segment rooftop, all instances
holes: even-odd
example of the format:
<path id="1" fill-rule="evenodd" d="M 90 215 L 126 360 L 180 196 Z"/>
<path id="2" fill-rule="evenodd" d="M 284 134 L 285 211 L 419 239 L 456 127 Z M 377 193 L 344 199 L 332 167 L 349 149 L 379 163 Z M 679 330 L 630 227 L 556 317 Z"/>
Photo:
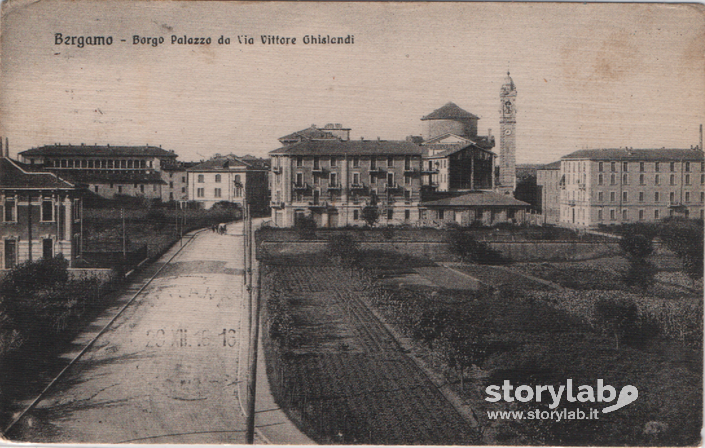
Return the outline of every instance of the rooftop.
<path id="1" fill-rule="evenodd" d="M 546 164 L 537 168 L 539 170 L 560 170 L 561 160 Z"/>
<path id="2" fill-rule="evenodd" d="M 190 171 L 213 171 L 224 171 L 238 169 L 248 170 L 269 169 L 268 164 L 265 160 L 251 156 L 239 157 L 232 155 L 225 156 L 215 157 L 214 158 L 195 165 L 187 169 Z"/>
<path id="3" fill-rule="evenodd" d="M 435 110 L 421 119 L 423 121 L 427 120 L 448 119 L 480 119 L 475 115 L 466 111 L 450 101 L 440 108 Z"/>
<path id="4" fill-rule="evenodd" d="M 33 172 L 25 170 L 21 165 L 7 158 L 0 158 L 0 188 L 9 189 L 73 189 L 74 185 L 60 178 L 53 173 L 43 172 Z"/>
<path id="5" fill-rule="evenodd" d="M 30 149 L 19 153 L 22 157 L 41 156 L 51 156 L 55 157 L 66 156 L 97 157 L 132 157 L 137 156 L 160 157 L 171 157 L 175 158 L 178 156 L 172 151 L 168 151 L 159 147 L 151 146 L 132 146 L 90 145 L 67 145 L 55 144 Z"/>
<path id="6" fill-rule="evenodd" d="M 668 148 L 654 149 L 612 148 L 610 149 L 589 149 L 579 150 L 562 157 L 561 160 L 581 160 L 585 159 L 606 161 L 619 160 L 650 161 L 674 161 L 678 160 L 699 161 L 704 161 L 703 151 L 695 149 L 666 149 Z"/>
<path id="7" fill-rule="evenodd" d="M 518 200 L 511 196 L 487 191 L 476 191 L 452 197 L 431 201 L 423 202 L 419 205 L 426 207 L 467 207 L 471 206 L 484 207 L 531 207 L 528 203 Z"/>
<path id="8" fill-rule="evenodd" d="M 348 130 L 350 129 L 339 127 L 341 128 L 327 127 L 323 129 L 317 128 L 314 124 L 311 127 L 289 134 L 278 139 L 281 143 L 292 142 L 297 142 L 306 139 L 337 139 L 339 138 L 329 131 L 337 130 Z"/>
<path id="9" fill-rule="evenodd" d="M 305 140 L 270 152 L 271 155 L 356 155 L 361 156 L 370 155 L 412 155 L 421 156 L 423 152 L 423 148 L 415 143 L 404 141 L 372 140 L 358 140 L 342 141 L 337 140 Z"/>

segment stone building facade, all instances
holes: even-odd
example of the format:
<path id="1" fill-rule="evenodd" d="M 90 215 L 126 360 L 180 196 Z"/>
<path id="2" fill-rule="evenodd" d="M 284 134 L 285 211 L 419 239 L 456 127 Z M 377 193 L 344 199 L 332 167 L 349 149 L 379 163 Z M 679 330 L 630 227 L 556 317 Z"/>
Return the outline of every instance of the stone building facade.
<path id="1" fill-rule="evenodd" d="M 560 225 L 571 227 L 592 227 L 601 224 L 618 224 L 634 222 L 654 221 L 670 216 L 679 216 L 703 219 L 703 206 L 705 202 L 705 163 L 701 149 L 642 149 L 624 148 L 617 149 L 579 150 L 561 158 L 560 181 Z"/>
<path id="2" fill-rule="evenodd" d="M 557 161 L 543 166 L 536 170 L 539 200 L 540 218 L 540 222 L 543 224 L 558 225 L 560 220 L 560 202 L 561 190 L 560 186 L 561 174 L 561 162 Z"/>
<path id="3" fill-rule="evenodd" d="M 76 186 L 49 172 L 36 172 L 4 155 L 0 159 L 0 214 L 2 221 L 0 228 L 0 269 L 9 269 L 22 262 L 54 257 L 60 253 L 72 266 L 79 247 L 79 234 L 81 202 L 80 191 Z"/>
<path id="4" fill-rule="evenodd" d="M 298 142 L 288 144 L 270 153 L 272 179 L 271 183 L 272 193 L 271 203 L 273 224 L 283 227 L 292 226 L 303 217 L 312 217 L 319 227 L 333 227 L 364 224 L 361 213 L 364 207 L 370 205 L 378 208 L 381 222 L 387 224 L 411 223 L 418 220 L 418 206 L 421 190 L 421 166 L 422 148 L 414 142 L 377 140 L 349 140 L 346 135 L 327 132 L 332 126 L 325 126 L 323 134 L 314 133 L 313 137 L 304 135 Z M 288 136 L 279 140 L 286 142 Z"/>
<path id="5" fill-rule="evenodd" d="M 168 183 L 161 176 L 165 168 L 178 166 L 176 161 L 177 155 L 172 151 L 165 150 L 160 147 L 148 146 L 72 145 L 55 144 L 30 149 L 19 153 L 22 162 L 28 165 L 30 169 L 50 171 L 103 197 L 112 198 L 116 195 L 140 196 L 150 199 L 162 199 L 165 192 L 162 187 Z"/>
<path id="6" fill-rule="evenodd" d="M 269 202 L 268 179 L 269 166 L 263 160 L 245 159 L 232 155 L 220 156 L 193 166 L 187 169 L 187 188 L 189 200 L 202 204 L 203 208 L 209 209 L 218 202 L 228 202 L 243 207 L 247 202 L 255 213 L 260 213 L 265 210 Z"/>

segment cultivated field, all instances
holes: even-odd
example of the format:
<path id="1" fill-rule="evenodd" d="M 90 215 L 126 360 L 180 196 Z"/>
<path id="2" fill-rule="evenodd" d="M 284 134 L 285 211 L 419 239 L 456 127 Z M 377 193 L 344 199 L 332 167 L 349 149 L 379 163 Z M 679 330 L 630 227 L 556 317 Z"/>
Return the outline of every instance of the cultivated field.
<path id="1" fill-rule="evenodd" d="M 366 291 L 363 283 L 342 267 L 306 266 L 270 266 L 265 278 L 267 301 L 268 364 L 276 398 L 315 440 L 323 443 L 468 445 L 478 441 L 478 434 L 444 397 L 361 300 Z"/>
<path id="2" fill-rule="evenodd" d="M 702 411 L 702 290 L 682 273 L 677 262 L 662 255 L 651 257 L 659 270 L 656 284 L 647 291 L 625 285 L 621 274 L 628 264 L 622 257 L 576 262 L 506 264 L 500 267 L 463 263 L 434 264 L 430 261 L 392 253 L 361 251 L 353 242 L 342 238 L 317 257 L 268 259 L 265 278 L 267 355 L 269 370 L 278 401 L 313 438 L 323 443 L 629 445 L 691 445 L 699 443 Z M 618 389 L 628 384 L 638 387 L 639 399 L 633 404 L 593 421 L 537 422 L 489 419 L 489 411 L 544 409 L 546 404 L 487 402 L 485 388 L 509 380 L 515 385 L 566 384 L 566 380 L 594 386 L 598 378 Z M 603 404 L 562 402 L 569 409 L 602 408 Z M 490 286 L 478 289 L 470 279 L 460 280 L 464 274 Z"/>

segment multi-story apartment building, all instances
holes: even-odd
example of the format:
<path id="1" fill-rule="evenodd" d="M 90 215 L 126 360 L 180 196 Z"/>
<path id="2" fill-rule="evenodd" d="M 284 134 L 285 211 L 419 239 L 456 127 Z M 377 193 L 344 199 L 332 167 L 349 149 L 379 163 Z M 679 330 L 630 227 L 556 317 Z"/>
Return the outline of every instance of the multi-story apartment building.
<path id="1" fill-rule="evenodd" d="M 272 216 L 275 226 L 293 226 L 300 217 L 311 216 L 321 228 L 363 224 L 362 209 L 368 205 L 376 206 L 380 212 L 380 221 L 389 224 L 417 222 L 421 185 L 421 161 L 423 150 L 418 144 L 408 141 L 364 140 L 349 141 L 349 130 L 338 125 L 328 125 L 320 131 L 314 127 L 280 138 L 284 146 L 270 153 L 271 159 Z"/>
<path id="2" fill-rule="evenodd" d="M 5 154 L 0 156 L 0 214 L 2 222 L 0 226 L 0 269 L 10 269 L 16 265 L 27 261 L 53 257 L 61 253 L 72 266 L 79 244 L 79 230 L 81 200 L 79 190 L 72 184 L 52 173 L 31 171 L 21 164 L 13 161 Z"/>
<path id="3" fill-rule="evenodd" d="M 161 199 L 163 202 L 174 201 L 183 201 L 188 199 L 188 182 L 187 167 L 195 164 L 192 163 L 176 163 L 163 166 L 160 172 L 161 179 L 164 183 L 161 187 Z"/>
<path id="4" fill-rule="evenodd" d="M 560 225 L 574 227 L 589 227 L 601 224 L 615 224 L 644 221 L 654 221 L 669 216 L 703 218 L 703 207 L 705 200 L 705 163 L 702 150 L 698 149 L 624 149 L 581 150 L 574 152 L 561 158 L 560 203 Z"/>
<path id="5" fill-rule="evenodd" d="M 170 195 L 162 187 L 169 184 L 163 177 L 169 172 L 165 168 L 178 166 L 175 153 L 155 146 L 67 145 L 54 144 L 30 149 L 20 153 L 21 161 L 28 165 L 30 169 L 48 170 L 72 182 L 106 198 L 112 198 L 116 195 L 140 196 L 151 199 L 162 199 Z"/>
<path id="6" fill-rule="evenodd" d="M 264 212 L 269 202 L 268 181 L 269 166 L 264 160 L 253 158 L 244 159 L 233 155 L 215 157 L 187 169 L 187 188 L 189 200 L 201 203 L 205 209 L 211 208 L 216 203 L 225 201 L 243 206 L 248 203 L 254 213 Z"/>
<path id="7" fill-rule="evenodd" d="M 558 225 L 560 220 L 560 202 L 561 190 L 560 186 L 561 174 L 561 162 L 557 161 L 540 167 L 536 171 L 539 201 L 539 208 L 541 215 L 541 223 L 545 224 Z"/>

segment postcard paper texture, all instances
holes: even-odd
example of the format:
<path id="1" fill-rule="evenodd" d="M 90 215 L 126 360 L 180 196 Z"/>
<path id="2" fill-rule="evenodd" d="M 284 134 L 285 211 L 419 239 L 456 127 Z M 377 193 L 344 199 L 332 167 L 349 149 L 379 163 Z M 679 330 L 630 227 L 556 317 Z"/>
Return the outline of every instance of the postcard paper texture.
<path id="1" fill-rule="evenodd" d="M 2 4 L 0 86 L 0 434 L 4 443 L 270 444 L 695 446 L 701 444 L 703 343 L 703 217 L 705 190 L 702 125 L 705 120 L 705 21 L 701 4 L 394 2 L 260 2 L 8 0 Z"/>

